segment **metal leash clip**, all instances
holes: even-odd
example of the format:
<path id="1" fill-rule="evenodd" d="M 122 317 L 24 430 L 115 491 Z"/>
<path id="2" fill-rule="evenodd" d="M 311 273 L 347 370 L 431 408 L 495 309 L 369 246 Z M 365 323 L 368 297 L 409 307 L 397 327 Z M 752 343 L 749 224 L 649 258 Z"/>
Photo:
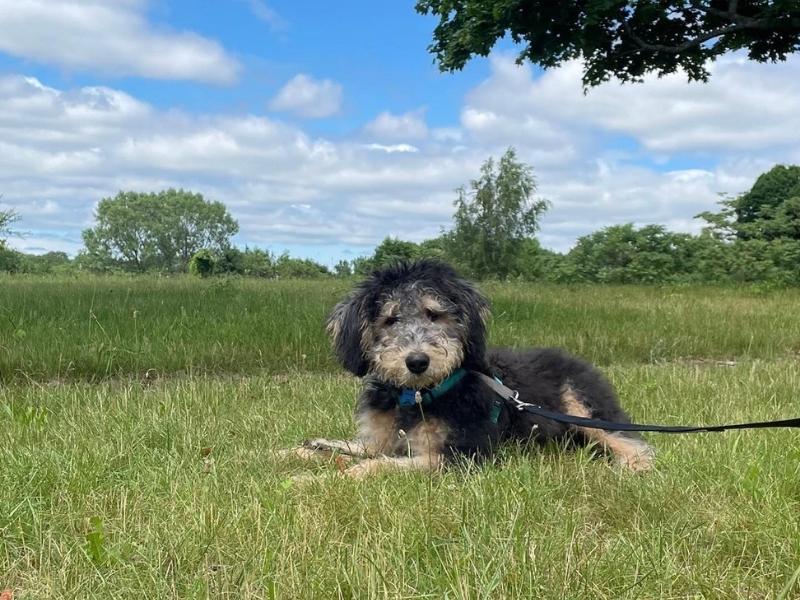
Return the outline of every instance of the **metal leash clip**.
<path id="1" fill-rule="evenodd" d="M 515 407 L 518 411 L 522 411 L 526 407 L 531 406 L 535 406 L 531 404 L 524 402 L 519 399 L 519 392 L 514 389 L 514 396 L 508 399 L 513 402 Z"/>

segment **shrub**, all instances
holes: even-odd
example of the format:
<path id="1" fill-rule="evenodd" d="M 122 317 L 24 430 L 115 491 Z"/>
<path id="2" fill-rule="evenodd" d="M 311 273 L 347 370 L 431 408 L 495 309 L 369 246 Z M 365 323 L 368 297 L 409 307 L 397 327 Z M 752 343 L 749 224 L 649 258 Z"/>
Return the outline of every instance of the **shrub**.
<path id="1" fill-rule="evenodd" d="M 212 252 L 207 249 L 201 249 L 192 256 L 189 263 L 189 272 L 194 275 L 205 278 L 213 274 L 214 272 L 216 260 Z"/>

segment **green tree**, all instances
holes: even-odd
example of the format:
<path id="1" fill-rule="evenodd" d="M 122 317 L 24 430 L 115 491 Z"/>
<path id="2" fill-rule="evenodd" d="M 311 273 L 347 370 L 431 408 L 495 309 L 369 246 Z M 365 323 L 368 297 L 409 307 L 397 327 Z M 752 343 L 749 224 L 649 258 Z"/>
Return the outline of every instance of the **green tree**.
<path id="1" fill-rule="evenodd" d="M 705 229 L 701 234 L 690 239 L 688 253 L 690 257 L 690 262 L 685 279 L 687 281 L 701 283 L 723 282 L 731 279 L 733 252 L 732 246 L 710 231 Z"/>
<path id="2" fill-rule="evenodd" d="M 736 240 L 729 248 L 729 269 L 730 277 L 733 281 L 752 282 L 767 282 L 782 285 L 800 285 L 800 240 L 782 239 L 769 240 L 755 239 L 747 240 Z"/>
<path id="3" fill-rule="evenodd" d="M 505 277 L 512 274 L 525 240 L 530 239 L 538 229 L 540 218 L 549 206 L 545 200 L 533 198 L 536 186 L 532 168 L 519 161 L 513 148 L 509 148 L 497 162 L 490 158 L 483 164 L 479 178 L 470 182 L 469 188 L 462 187 L 458 189 L 458 197 L 455 203 L 454 228 L 444 236 L 448 255 L 457 258 L 456 262 L 466 266 L 474 277 Z"/>
<path id="4" fill-rule="evenodd" d="M 276 277 L 275 260 L 271 253 L 267 251 L 259 249 L 250 249 L 246 247 L 242 257 L 242 274 L 248 276 L 271 278 Z"/>
<path id="5" fill-rule="evenodd" d="M 608 227 L 580 238 L 568 255 L 568 259 L 573 265 L 576 279 L 589 282 L 616 283 L 659 283 L 683 279 L 693 268 L 690 235 L 670 232 L 660 225 L 648 225 L 637 230 L 632 223 Z"/>
<path id="6" fill-rule="evenodd" d="M 18 220 L 18 215 L 12 210 L 0 210 L 0 246 L 4 246 L 7 238 L 12 232 L 11 225 Z"/>
<path id="7" fill-rule="evenodd" d="M 21 264 L 21 254 L 7 246 L 6 241 L 8 236 L 12 233 L 11 226 L 18 218 L 15 212 L 11 210 L 0 211 L 0 271 L 16 272 L 20 270 Z"/>
<path id="8" fill-rule="evenodd" d="M 584 62 L 583 84 L 588 88 L 614 77 L 624 81 L 640 81 L 647 72 L 655 72 L 660 76 L 682 69 L 690 80 L 706 81 L 709 76 L 706 63 L 728 52 L 744 50 L 748 59 L 759 62 L 782 61 L 800 48 L 800 4 L 795 0 L 719 0 L 697 1 L 608 0 L 589 2 L 555 2 L 544 0 L 417 0 L 416 11 L 438 17 L 430 50 L 443 71 L 460 70 L 474 55 L 487 56 L 498 40 L 507 35 L 522 47 L 517 62 L 529 61 L 544 68 L 556 67 L 569 60 L 582 58 Z"/>
<path id="9" fill-rule="evenodd" d="M 324 266 L 310 259 L 305 259 L 293 258 L 286 252 L 280 255 L 275 263 L 275 267 L 276 275 L 281 278 L 299 278 L 303 279 L 308 278 L 318 278 L 330 275 L 330 271 Z"/>
<path id="10" fill-rule="evenodd" d="M 366 276 L 370 274 L 375 268 L 374 261 L 373 263 L 372 257 L 367 257 L 361 256 L 353 259 L 352 264 L 353 274 L 361 276 Z"/>
<path id="11" fill-rule="evenodd" d="M 751 189 L 737 198 L 732 205 L 738 223 L 750 223 L 772 217 L 784 202 L 795 197 L 800 198 L 800 166 L 792 165 L 788 166 L 777 165 L 769 171 L 761 174 L 756 180 Z"/>
<path id="12" fill-rule="evenodd" d="M 52 251 L 39 255 L 23 254 L 21 262 L 21 270 L 27 273 L 43 273 L 63 272 L 69 270 L 71 266 L 71 262 L 68 256 L 65 252 Z"/>
<path id="13" fill-rule="evenodd" d="M 562 268 L 565 258 L 562 254 L 543 248 L 536 239 L 531 238 L 525 240 L 521 243 L 511 275 L 527 281 L 560 281 Z"/>
<path id="14" fill-rule="evenodd" d="M 353 271 L 352 266 L 350 262 L 346 260 L 339 260 L 334 267 L 334 273 L 336 277 L 345 278 L 349 277 L 353 275 Z"/>
<path id="15" fill-rule="evenodd" d="M 448 254 L 447 247 L 447 241 L 446 236 L 443 235 L 438 237 L 422 241 L 418 246 L 418 254 L 419 258 L 423 258 L 436 259 L 445 261 L 456 262 L 453 257 Z"/>
<path id="16" fill-rule="evenodd" d="M 215 253 L 222 253 L 230 247 L 230 239 L 238 230 L 238 225 L 222 203 L 207 201 L 201 195 L 182 190 L 170 189 L 157 193 L 120 192 L 114 197 L 101 200 L 96 210 L 96 226 L 82 232 L 87 254 L 84 263 L 97 266 L 118 266 L 129 270 L 142 271 L 153 269 L 169 271 L 181 271 L 185 269 L 190 258 L 203 247 Z"/>
<path id="17" fill-rule="evenodd" d="M 768 171 L 760 175 L 749 191 L 736 197 L 723 199 L 720 204 L 724 208 L 719 212 L 704 212 L 697 216 L 709 223 L 709 231 L 722 239 L 731 240 L 774 240 L 783 239 L 800 240 L 800 166 L 777 165 Z"/>
<path id="18" fill-rule="evenodd" d="M 405 241 L 390 237 L 386 237 L 375 249 L 372 259 L 373 268 L 380 268 L 396 262 L 413 260 L 419 257 L 419 246 L 413 242 Z"/>
<path id="19" fill-rule="evenodd" d="M 236 274 L 240 275 L 244 274 L 244 252 L 234 247 L 229 247 L 224 249 L 215 256 L 215 273 L 228 274 Z"/>

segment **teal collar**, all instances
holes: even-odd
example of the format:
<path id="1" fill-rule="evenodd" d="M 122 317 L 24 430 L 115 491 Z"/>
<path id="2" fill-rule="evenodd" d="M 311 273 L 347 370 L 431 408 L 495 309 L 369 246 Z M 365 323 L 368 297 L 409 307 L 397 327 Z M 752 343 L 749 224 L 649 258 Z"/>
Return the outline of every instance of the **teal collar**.
<path id="1" fill-rule="evenodd" d="M 467 371 L 463 368 L 459 368 L 451 373 L 449 376 L 432 389 L 423 392 L 409 388 L 402 388 L 398 402 L 401 407 L 408 406 L 412 406 L 416 404 L 427 404 L 440 397 L 449 391 L 466 375 Z"/>

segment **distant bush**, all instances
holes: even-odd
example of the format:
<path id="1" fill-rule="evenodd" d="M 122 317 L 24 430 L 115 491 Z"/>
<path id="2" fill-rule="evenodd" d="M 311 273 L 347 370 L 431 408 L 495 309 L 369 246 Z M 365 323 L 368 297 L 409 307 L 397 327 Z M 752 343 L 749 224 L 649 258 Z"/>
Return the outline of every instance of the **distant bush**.
<path id="1" fill-rule="evenodd" d="M 213 253 L 207 249 L 201 249 L 192 256 L 189 262 L 189 272 L 195 276 L 204 277 L 209 277 L 214 273 L 216 260 Z"/>
<path id="2" fill-rule="evenodd" d="M 325 277 L 331 274 L 327 267 L 309 259 L 291 258 L 287 252 L 280 255 L 275 263 L 275 271 L 277 276 L 281 278 L 299 278 L 303 279 Z"/>
<path id="3" fill-rule="evenodd" d="M 22 254 L 7 247 L 0 240 L 0 271 L 15 273 L 21 271 L 22 259 Z"/>

